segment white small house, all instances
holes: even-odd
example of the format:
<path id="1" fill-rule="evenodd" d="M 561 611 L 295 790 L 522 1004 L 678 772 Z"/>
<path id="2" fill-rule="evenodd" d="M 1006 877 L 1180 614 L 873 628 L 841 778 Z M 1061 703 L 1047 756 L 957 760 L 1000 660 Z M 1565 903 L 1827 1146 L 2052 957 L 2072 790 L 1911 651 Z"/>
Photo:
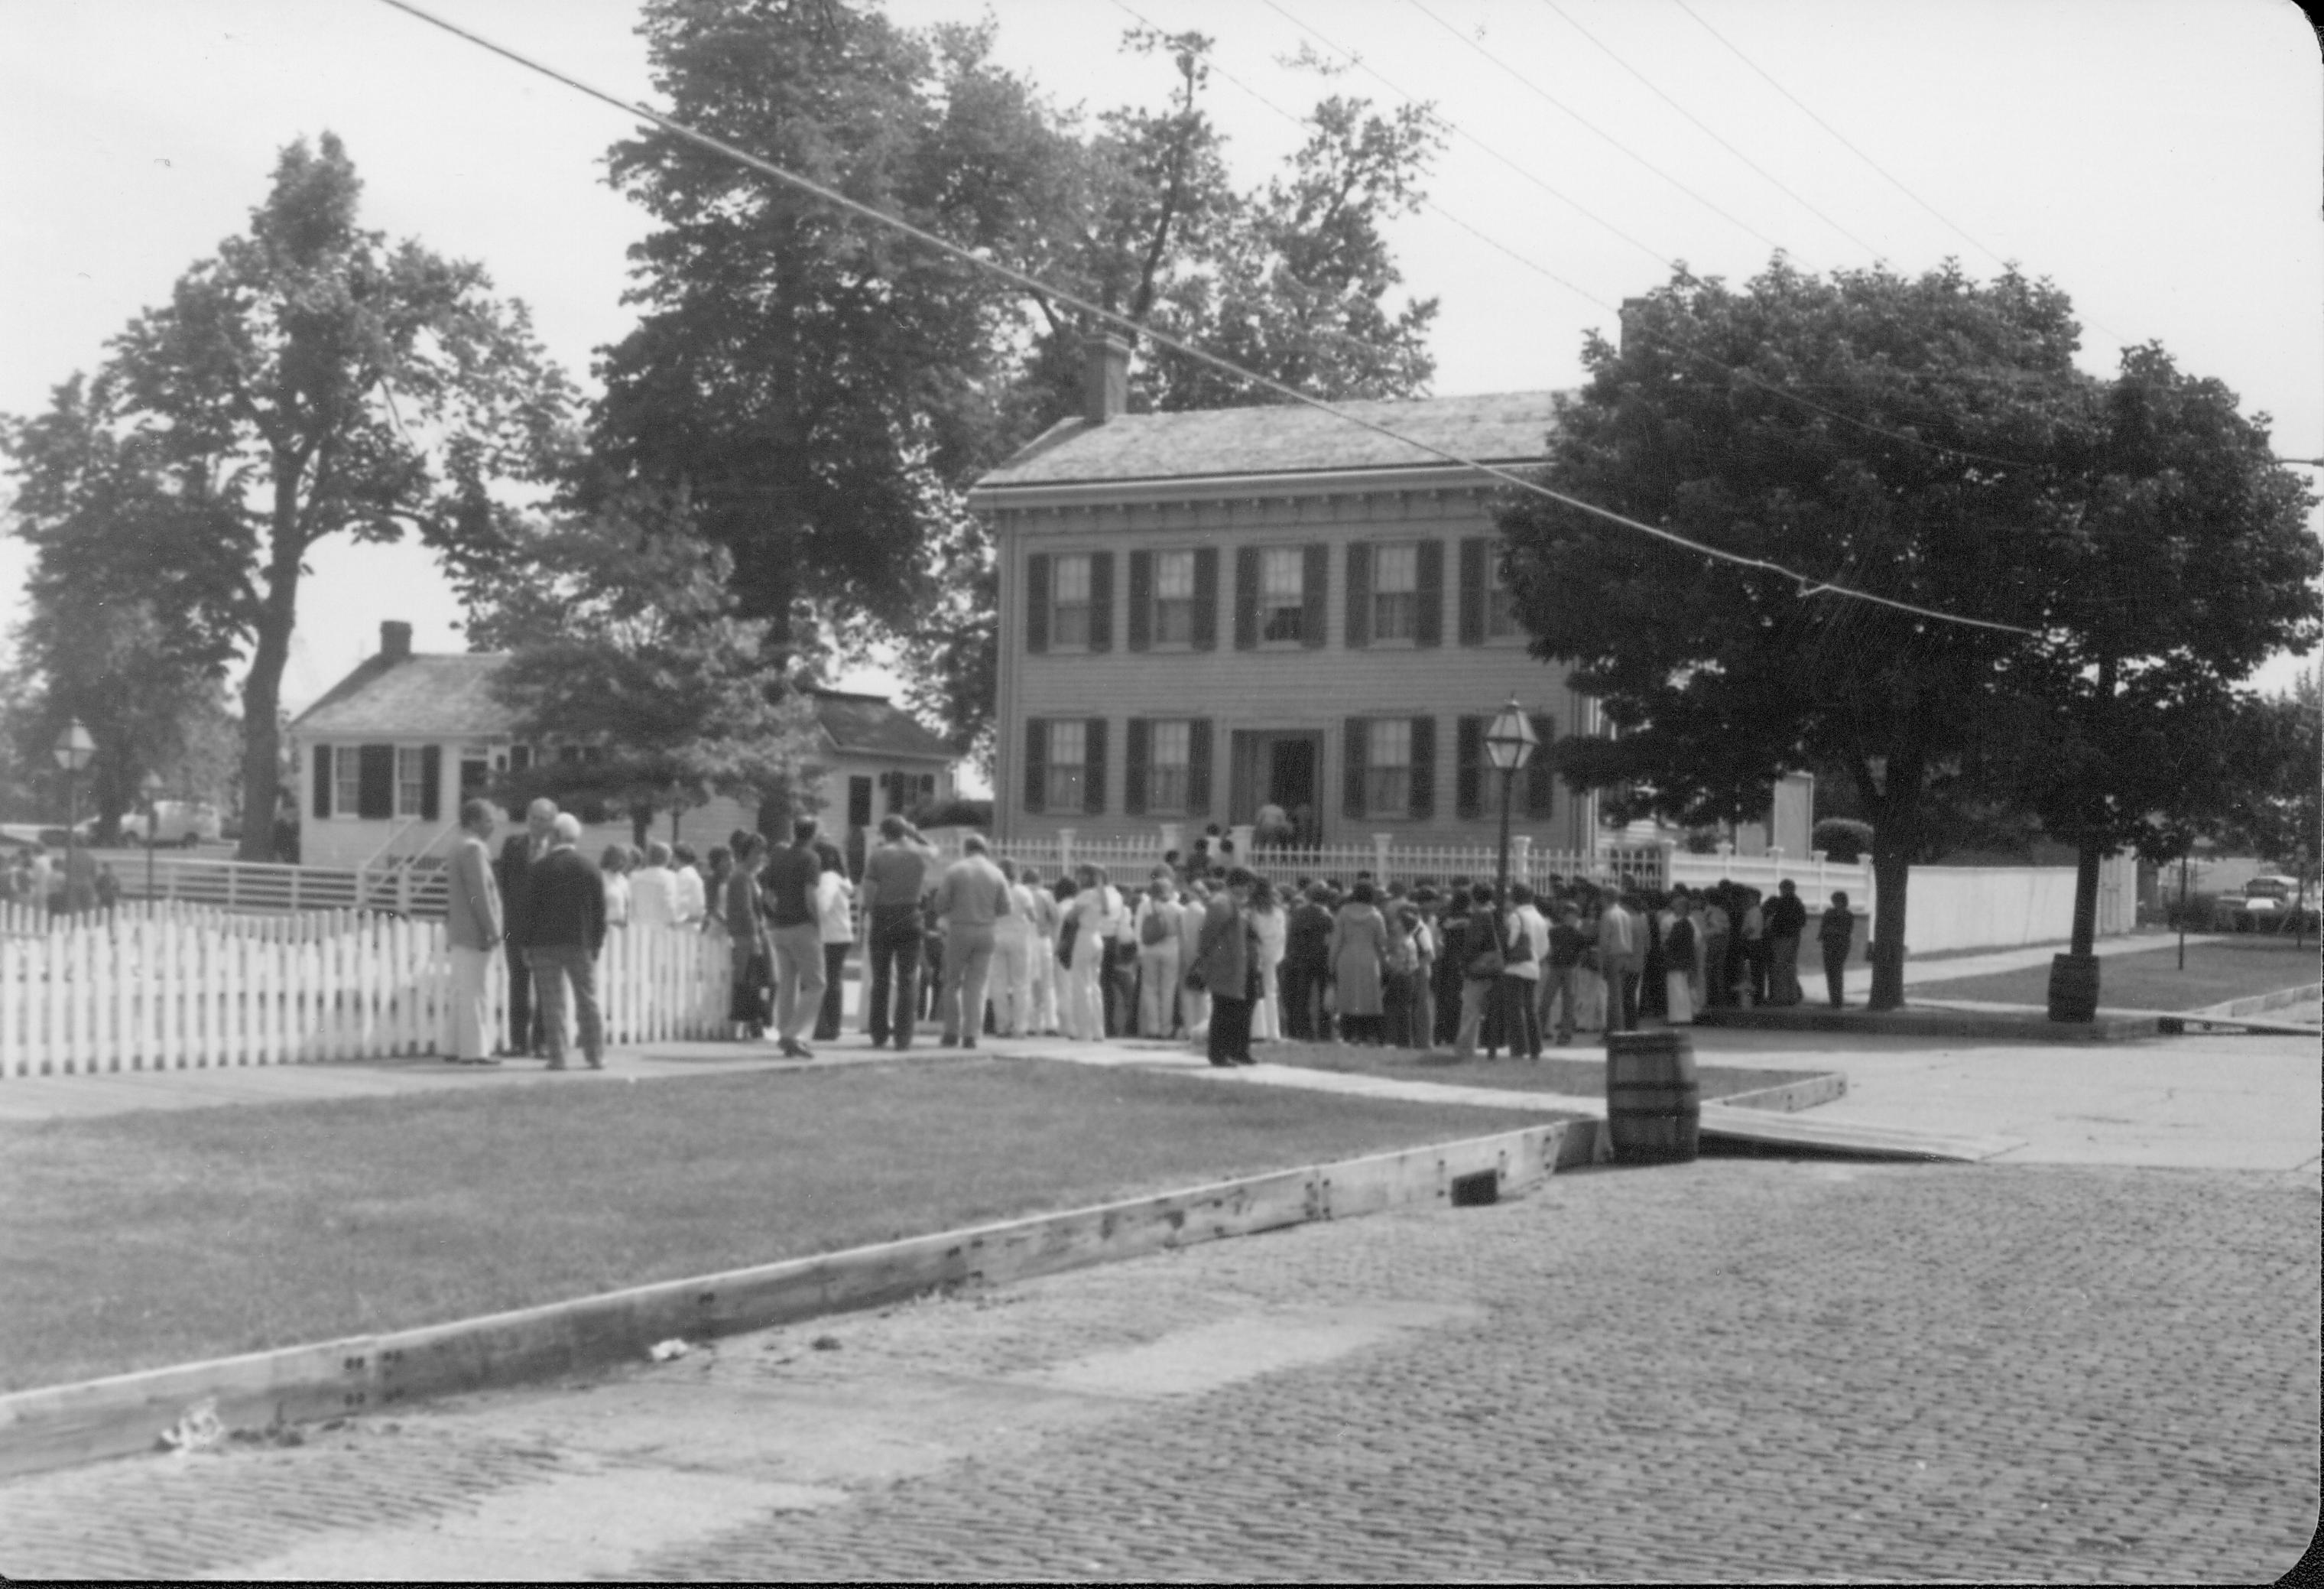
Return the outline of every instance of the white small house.
<path id="1" fill-rule="evenodd" d="M 291 722 L 288 734 L 298 768 L 301 861 L 309 865 L 352 868 L 395 858 L 439 853 L 447 848 L 463 799 L 486 790 L 496 774 L 549 760 L 586 761 L 593 750 L 586 745 L 536 746 L 515 737 L 514 714 L 490 688 L 506 653 L 415 654 L 409 624 L 389 621 L 381 624 L 381 648 Z M 888 812 L 954 794 L 954 757 L 941 739 L 884 697 L 818 689 L 813 693 L 823 744 L 814 761 L 823 775 L 810 790 L 827 833 L 859 855 L 854 837 Z M 687 839 L 700 850 L 724 841 L 732 829 L 756 827 L 756 809 L 724 798 L 656 820 L 654 836 Z M 632 838 L 628 821 L 616 819 L 585 832 L 585 853 Z"/>

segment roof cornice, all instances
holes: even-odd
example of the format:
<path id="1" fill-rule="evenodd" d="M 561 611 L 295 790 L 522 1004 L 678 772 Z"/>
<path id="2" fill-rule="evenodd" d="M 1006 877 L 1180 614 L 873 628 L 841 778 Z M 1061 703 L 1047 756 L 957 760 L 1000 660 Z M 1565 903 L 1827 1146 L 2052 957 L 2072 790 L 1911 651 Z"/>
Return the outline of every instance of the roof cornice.
<path id="1" fill-rule="evenodd" d="M 1447 463 L 1424 466 L 1073 481 L 972 487 L 965 503 L 973 512 L 1127 504 L 1157 504 L 1270 497 L 1355 496 L 1412 491 L 1473 491 L 1492 489 L 1496 483 L 1491 476 L 1466 466 Z M 1541 467 L 1549 460 L 1538 455 L 1518 458 L 1478 460 L 1503 467 L 1525 469 Z"/>

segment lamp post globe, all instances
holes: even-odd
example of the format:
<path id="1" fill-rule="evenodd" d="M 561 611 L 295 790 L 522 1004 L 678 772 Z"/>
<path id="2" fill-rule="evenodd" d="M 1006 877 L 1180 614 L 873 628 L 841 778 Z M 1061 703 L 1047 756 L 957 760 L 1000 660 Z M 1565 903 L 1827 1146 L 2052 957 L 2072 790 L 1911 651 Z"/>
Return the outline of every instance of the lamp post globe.
<path id="1" fill-rule="evenodd" d="M 1501 773 L 1501 808 L 1497 882 L 1497 908 L 1505 911 L 1507 907 L 1511 793 L 1516 772 L 1528 764 L 1539 743 L 1529 717 L 1512 695 L 1482 736 L 1489 763 Z"/>
<path id="2" fill-rule="evenodd" d="M 76 718 L 60 733 L 52 748 L 52 754 L 66 775 L 68 797 L 64 894 L 68 915 L 80 903 L 76 897 L 76 844 L 78 776 L 93 760 L 97 746 L 86 727 Z"/>

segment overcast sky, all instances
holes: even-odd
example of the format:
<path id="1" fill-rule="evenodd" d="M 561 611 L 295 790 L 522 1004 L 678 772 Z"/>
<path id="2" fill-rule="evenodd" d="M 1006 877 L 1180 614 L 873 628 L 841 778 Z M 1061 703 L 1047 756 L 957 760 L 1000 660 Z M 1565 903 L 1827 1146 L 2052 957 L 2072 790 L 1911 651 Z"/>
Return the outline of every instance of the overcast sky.
<path id="1" fill-rule="evenodd" d="M 1300 136 L 1267 102 L 1297 112 L 1326 92 L 1429 99 L 1457 126 L 1430 182 L 1437 207 L 1398 224 L 1393 236 L 1411 291 L 1442 300 L 1434 341 L 1440 395 L 1574 385 L 1584 330 L 1614 328 L 1609 305 L 1666 280 L 1668 259 L 1739 280 L 1765 267 L 1775 243 L 1815 270 L 1884 262 L 1914 273 L 1953 254 L 1980 278 L 2008 259 L 2068 291 L 2085 326 L 2084 367 L 2108 374 L 2122 346 L 2153 339 L 2273 418 L 2279 455 L 2324 457 L 2324 245 L 2319 243 L 2324 110 L 2315 34 L 2288 0 L 1132 0 L 1144 18 L 1218 41 L 1210 106 L 1241 178 L 1259 178 Z M 365 181 L 365 224 L 487 266 L 500 292 L 525 299 L 552 354 L 586 384 L 593 350 L 626 331 L 624 248 L 642 233 L 641 215 L 603 183 L 602 156 L 625 118 L 372 0 L 0 0 L 0 411 L 28 414 L 219 239 L 244 228 L 282 143 L 337 131 Z M 462 650 L 457 604 L 418 550 L 323 547 L 303 592 L 285 699 L 302 706 L 374 647 L 381 618 L 414 621 L 420 650 Z M 1167 94 L 1167 66 L 1118 49 L 1131 15 L 1121 0 L 893 0 L 904 23 L 993 18 L 1002 60 L 1090 112 Z M 627 0 L 432 0 L 430 9 L 634 100 L 651 92 Z M 1294 63 L 1302 47 L 1361 60 L 1331 82 Z M 0 589 L 22 587 L 23 549 L 0 544 Z M 2281 688 L 2298 663 L 2281 658 L 2259 681 Z"/>

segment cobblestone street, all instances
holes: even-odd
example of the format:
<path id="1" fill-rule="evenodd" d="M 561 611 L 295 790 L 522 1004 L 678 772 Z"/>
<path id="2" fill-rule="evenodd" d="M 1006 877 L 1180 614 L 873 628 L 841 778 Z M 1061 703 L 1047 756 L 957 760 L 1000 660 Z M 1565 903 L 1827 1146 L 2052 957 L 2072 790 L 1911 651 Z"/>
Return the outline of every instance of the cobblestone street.
<path id="1" fill-rule="evenodd" d="M 744 1337 L 600 1383 L 477 1397 L 314 1434 L 304 1446 L 115 1463 L 0 1485 L 0 1573 L 23 1576 L 858 1578 L 942 1577 L 2271 1580 L 2296 1562 L 2318 1523 L 2319 1197 L 2312 1176 L 2049 1166 L 1894 1166 L 1734 1158 L 1668 1169 L 1571 1172 L 1512 1205 L 1304 1227 L 969 1297 Z"/>

